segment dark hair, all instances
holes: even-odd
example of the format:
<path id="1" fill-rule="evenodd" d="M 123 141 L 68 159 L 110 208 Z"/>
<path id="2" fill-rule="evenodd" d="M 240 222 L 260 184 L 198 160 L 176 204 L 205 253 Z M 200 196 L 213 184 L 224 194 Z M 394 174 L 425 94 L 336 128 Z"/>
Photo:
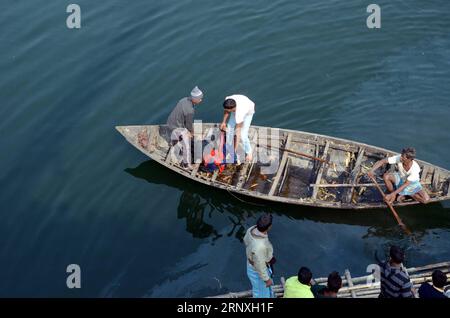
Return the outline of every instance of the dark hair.
<path id="1" fill-rule="evenodd" d="M 226 99 L 223 104 L 223 107 L 228 110 L 232 109 L 236 107 L 236 103 L 234 99 Z"/>
<path id="2" fill-rule="evenodd" d="M 260 216 L 257 221 L 257 229 L 261 232 L 265 232 L 272 224 L 272 220 L 273 218 L 271 214 L 264 214 Z"/>
<path id="3" fill-rule="evenodd" d="M 337 293 L 342 286 L 342 279 L 339 274 L 338 272 L 334 271 L 333 272 L 329 274 L 327 282 L 327 287 L 329 291 Z"/>
<path id="4" fill-rule="evenodd" d="M 402 263 L 404 260 L 404 252 L 400 247 L 393 245 L 390 249 L 390 256 L 393 261 L 398 264 Z"/>
<path id="5" fill-rule="evenodd" d="M 415 148 L 411 147 L 407 147 L 407 148 L 402 149 L 402 155 L 406 156 L 409 159 L 415 159 L 416 155 L 416 151 Z"/>
<path id="6" fill-rule="evenodd" d="M 447 281 L 447 276 L 443 272 L 439 270 L 435 270 L 432 274 L 432 281 L 434 286 L 438 288 L 442 288 L 446 285 Z"/>
<path id="7" fill-rule="evenodd" d="M 306 267 L 301 267 L 298 273 L 298 278 L 299 282 L 306 285 L 310 284 L 312 277 L 312 272 Z"/>

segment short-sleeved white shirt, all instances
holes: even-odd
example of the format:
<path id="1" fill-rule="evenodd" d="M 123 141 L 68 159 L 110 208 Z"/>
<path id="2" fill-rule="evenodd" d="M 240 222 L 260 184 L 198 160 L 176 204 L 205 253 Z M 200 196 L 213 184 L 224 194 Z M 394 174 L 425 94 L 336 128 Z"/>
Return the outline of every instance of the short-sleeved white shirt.
<path id="1" fill-rule="evenodd" d="M 398 169 L 402 180 L 407 180 L 411 182 L 420 181 L 420 172 L 421 170 L 419 165 L 414 159 L 411 167 L 408 172 L 405 169 L 402 164 L 400 160 L 401 155 L 395 155 L 397 156 L 388 157 L 388 163 L 391 164 L 397 164 Z"/>
<path id="2" fill-rule="evenodd" d="M 224 99 L 231 99 L 235 100 L 236 104 L 236 108 L 235 115 L 236 124 L 239 124 L 243 122 L 245 117 L 248 115 L 254 114 L 255 110 L 255 103 L 246 96 L 244 95 L 235 94 L 235 95 L 228 96 Z"/>

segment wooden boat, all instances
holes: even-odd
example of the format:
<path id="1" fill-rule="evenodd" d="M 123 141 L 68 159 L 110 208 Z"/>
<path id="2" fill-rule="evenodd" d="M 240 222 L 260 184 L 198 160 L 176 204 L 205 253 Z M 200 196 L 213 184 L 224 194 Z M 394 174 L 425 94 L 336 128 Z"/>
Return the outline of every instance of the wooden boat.
<path id="1" fill-rule="evenodd" d="M 277 155 L 276 168 L 270 173 L 263 173 L 269 164 L 262 162 L 245 163 L 240 165 L 228 164 L 224 171 L 211 173 L 201 172 L 201 163 L 195 163 L 192 169 L 187 169 L 172 160 L 170 154 L 171 146 L 169 129 L 164 125 L 147 125 L 145 126 L 117 126 L 116 129 L 134 146 L 148 156 L 162 165 L 186 177 L 210 186 L 254 198 L 291 204 L 340 209 L 369 209 L 386 207 L 381 195 L 366 174 L 376 161 L 399 153 L 385 149 L 349 140 L 306 132 L 257 126 L 251 126 L 249 133 L 254 153 L 268 156 L 268 151 Z M 450 171 L 420 160 L 416 160 L 421 167 L 421 183 L 429 194 L 432 203 L 450 199 Z M 204 142 L 217 140 L 220 134 L 219 125 L 202 123 L 197 137 Z M 394 165 L 377 170 L 377 177 L 382 188 L 385 189 L 382 178 L 383 173 L 390 169 L 392 172 Z M 393 206 L 405 206 L 419 203 L 411 198 L 407 198 L 403 203 L 396 202 Z M 261 140 L 268 140 L 267 146 L 262 146 Z M 306 157 L 305 155 L 322 159 L 318 160 Z"/>
<path id="2" fill-rule="evenodd" d="M 380 281 L 379 272 L 375 271 L 375 266 L 370 268 L 375 272 L 370 275 L 352 278 L 350 271 L 346 269 L 342 277 L 342 286 L 337 295 L 338 298 L 378 298 L 380 291 Z M 434 270 L 440 270 L 450 278 L 450 263 L 449 261 L 417 267 L 411 267 L 406 269 L 415 290 L 415 297 L 418 298 L 417 292 L 421 284 L 425 282 L 430 283 L 432 282 L 432 274 Z M 236 292 L 207 297 L 209 298 L 252 298 L 252 290 L 246 290 L 248 291 Z M 273 288 L 274 293 L 277 298 L 282 298 L 284 294 L 284 287 L 285 279 L 281 276 L 281 284 L 274 285 Z M 314 281 L 317 284 L 326 286 L 327 280 L 326 276 L 321 278 L 315 278 Z M 450 284 L 445 289 L 446 294 L 450 294 Z"/>

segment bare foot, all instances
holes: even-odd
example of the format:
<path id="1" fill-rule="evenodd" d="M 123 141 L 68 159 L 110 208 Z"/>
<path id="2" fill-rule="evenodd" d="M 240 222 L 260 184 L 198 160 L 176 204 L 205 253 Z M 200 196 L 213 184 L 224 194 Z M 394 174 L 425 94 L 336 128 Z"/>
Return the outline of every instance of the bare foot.
<path id="1" fill-rule="evenodd" d="M 181 165 L 184 169 L 191 170 L 193 169 L 193 166 L 189 163 L 182 163 Z"/>

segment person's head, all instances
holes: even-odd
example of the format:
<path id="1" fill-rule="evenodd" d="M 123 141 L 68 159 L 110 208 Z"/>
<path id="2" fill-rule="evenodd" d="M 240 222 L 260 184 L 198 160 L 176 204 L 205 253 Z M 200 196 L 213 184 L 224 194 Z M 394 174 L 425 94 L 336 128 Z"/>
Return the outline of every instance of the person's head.
<path id="1" fill-rule="evenodd" d="M 416 152 L 415 148 L 409 147 L 402 149 L 401 156 L 401 162 L 404 163 L 408 163 L 415 159 L 416 157 Z"/>
<path id="2" fill-rule="evenodd" d="M 433 286 L 434 286 L 441 289 L 447 284 L 447 276 L 443 272 L 439 270 L 435 270 L 432 274 L 432 278 Z"/>
<path id="3" fill-rule="evenodd" d="M 196 105 L 202 102 L 203 97 L 203 93 L 196 85 L 192 90 L 190 94 L 192 103 Z"/>
<path id="4" fill-rule="evenodd" d="M 231 112 L 235 112 L 236 108 L 236 101 L 234 99 L 228 98 L 230 99 L 225 99 L 225 101 L 223 103 L 224 111 L 231 113 Z"/>
<path id="5" fill-rule="evenodd" d="M 269 230 L 272 224 L 272 218 L 273 218 L 271 214 L 264 214 L 260 216 L 257 221 L 257 227 L 258 231 L 263 232 L 265 232 Z"/>
<path id="6" fill-rule="evenodd" d="M 312 272 L 306 267 L 301 267 L 298 273 L 298 278 L 299 282 L 305 285 L 309 285 L 311 284 L 312 276 Z"/>
<path id="7" fill-rule="evenodd" d="M 328 275 L 327 286 L 325 293 L 329 296 L 336 297 L 337 294 L 339 290 L 342 286 L 342 279 L 338 272 L 334 271 Z"/>
<path id="8" fill-rule="evenodd" d="M 404 252 L 400 247 L 393 245 L 390 249 L 390 258 L 392 262 L 396 264 L 400 264 L 403 263 L 404 259 Z"/>

